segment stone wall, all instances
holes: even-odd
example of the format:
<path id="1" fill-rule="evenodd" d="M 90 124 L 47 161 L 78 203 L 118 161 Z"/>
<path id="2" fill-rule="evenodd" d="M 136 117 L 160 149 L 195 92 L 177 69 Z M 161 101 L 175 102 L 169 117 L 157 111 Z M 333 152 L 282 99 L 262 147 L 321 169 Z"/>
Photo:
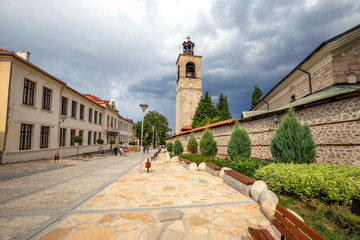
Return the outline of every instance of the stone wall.
<path id="1" fill-rule="evenodd" d="M 308 123 L 311 127 L 312 133 L 317 145 L 317 155 L 316 159 L 317 163 L 351 165 L 360 166 L 360 96 L 356 96 L 350 98 L 316 105 L 307 108 L 295 109 L 295 113 L 302 123 Z M 240 123 L 248 132 L 252 142 L 252 152 L 251 157 L 266 158 L 272 158 L 270 150 L 270 140 L 276 129 L 272 115 L 265 116 L 257 119 L 240 119 Z M 218 156 L 227 156 L 227 144 L 231 131 L 235 125 L 233 123 L 212 128 L 211 129 L 218 144 Z M 184 146 L 184 152 L 186 148 L 190 133 L 177 135 Z M 203 130 L 193 132 L 199 143 Z M 279 116 L 279 122 L 285 116 L 285 111 L 276 114 Z M 174 142 L 177 136 L 172 136 L 166 140 Z"/>

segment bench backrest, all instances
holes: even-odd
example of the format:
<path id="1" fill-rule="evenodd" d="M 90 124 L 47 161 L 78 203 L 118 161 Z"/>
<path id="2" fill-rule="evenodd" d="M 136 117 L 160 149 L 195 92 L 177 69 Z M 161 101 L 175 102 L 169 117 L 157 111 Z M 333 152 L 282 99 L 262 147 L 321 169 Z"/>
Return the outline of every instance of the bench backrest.
<path id="1" fill-rule="evenodd" d="M 318 240 L 327 240 L 312 229 L 297 217 L 289 211 L 277 203 L 276 209 L 275 216 L 274 214 L 273 224 L 279 231 L 287 240 L 307 240 L 311 239 Z"/>

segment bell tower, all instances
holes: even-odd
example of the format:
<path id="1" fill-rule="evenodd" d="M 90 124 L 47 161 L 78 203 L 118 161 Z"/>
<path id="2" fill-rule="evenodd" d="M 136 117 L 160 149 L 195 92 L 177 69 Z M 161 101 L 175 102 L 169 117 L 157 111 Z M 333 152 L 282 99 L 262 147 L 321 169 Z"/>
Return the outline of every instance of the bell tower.
<path id="1" fill-rule="evenodd" d="M 176 95 L 176 133 L 180 133 L 184 127 L 191 126 L 193 116 L 200 100 L 202 96 L 202 87 L 201 66 L 201 62 L 202 56 L 198 56 L 194 55 L 194 49 L 195 45 L 191 40 L 190 42 L 190 37 L 187 37 L 187 41 L 184 41 L 182 45 L 183 47 L 183 53 L 179 54 L 178 58 L 176 62 L 177 68 Z"/>

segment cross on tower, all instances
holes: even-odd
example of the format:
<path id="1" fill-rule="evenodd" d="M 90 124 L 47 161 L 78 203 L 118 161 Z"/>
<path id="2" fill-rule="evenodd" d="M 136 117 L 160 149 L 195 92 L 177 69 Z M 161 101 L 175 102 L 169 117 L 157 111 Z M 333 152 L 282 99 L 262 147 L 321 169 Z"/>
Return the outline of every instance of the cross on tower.
<path id="1" fill-rule="evenodd" d="M 190 38 L 189 36 L 186 38 L 189 42 L 190 40 Z"/>

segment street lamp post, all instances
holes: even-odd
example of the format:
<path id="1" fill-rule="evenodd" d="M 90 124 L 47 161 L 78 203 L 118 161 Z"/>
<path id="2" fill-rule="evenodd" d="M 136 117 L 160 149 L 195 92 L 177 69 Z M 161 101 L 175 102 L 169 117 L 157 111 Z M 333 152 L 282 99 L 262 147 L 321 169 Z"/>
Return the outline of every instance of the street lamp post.
<path id="1" fill-rule="evenodd" d="M 156 133 L 156 141 L 158 141 L 158 133 Z M 155 145 L 157 145 L 156 143 Z"/>
<path id="2" fill-rule="evenodd" d="M 153 138 L 153 142 L 152 140 L 153 145 L 153 149 L 155 149 L 154 138 L 154 130 L 155 126 L 152 126 Z"/>
<path id="3" fill-rule="evenodd" d="M 61 131 L 60 132 L 60 141 L 61 139 L 60 144 L 60 162 L 62 162 L 63 154 L 62 150 L 63 148 L 63 141 L 64 143 L 63 135 L 64 135 L 63 133 L 64 129 L 63 127 L 64 121 L 68 118 L 64 116 L 65 117 L 60 117 L 59 121 L 61 125 L 62 123 L 62 128 L 59 128 L 63 130 Z"/>
<path id="4" fill-rule="evenodd" d="M 143 134 L 143 126 L 144 116 L 144 112 L 148 106 L 147 104 L 139 104 L 140 108 L 141 106 L 142 112 L 142 122 L 141 135 L 141 139 L 140 143 L 141 141 L 140 156 L 139 172 L 141 175 L 142 159 L 142 150 Z"/>

